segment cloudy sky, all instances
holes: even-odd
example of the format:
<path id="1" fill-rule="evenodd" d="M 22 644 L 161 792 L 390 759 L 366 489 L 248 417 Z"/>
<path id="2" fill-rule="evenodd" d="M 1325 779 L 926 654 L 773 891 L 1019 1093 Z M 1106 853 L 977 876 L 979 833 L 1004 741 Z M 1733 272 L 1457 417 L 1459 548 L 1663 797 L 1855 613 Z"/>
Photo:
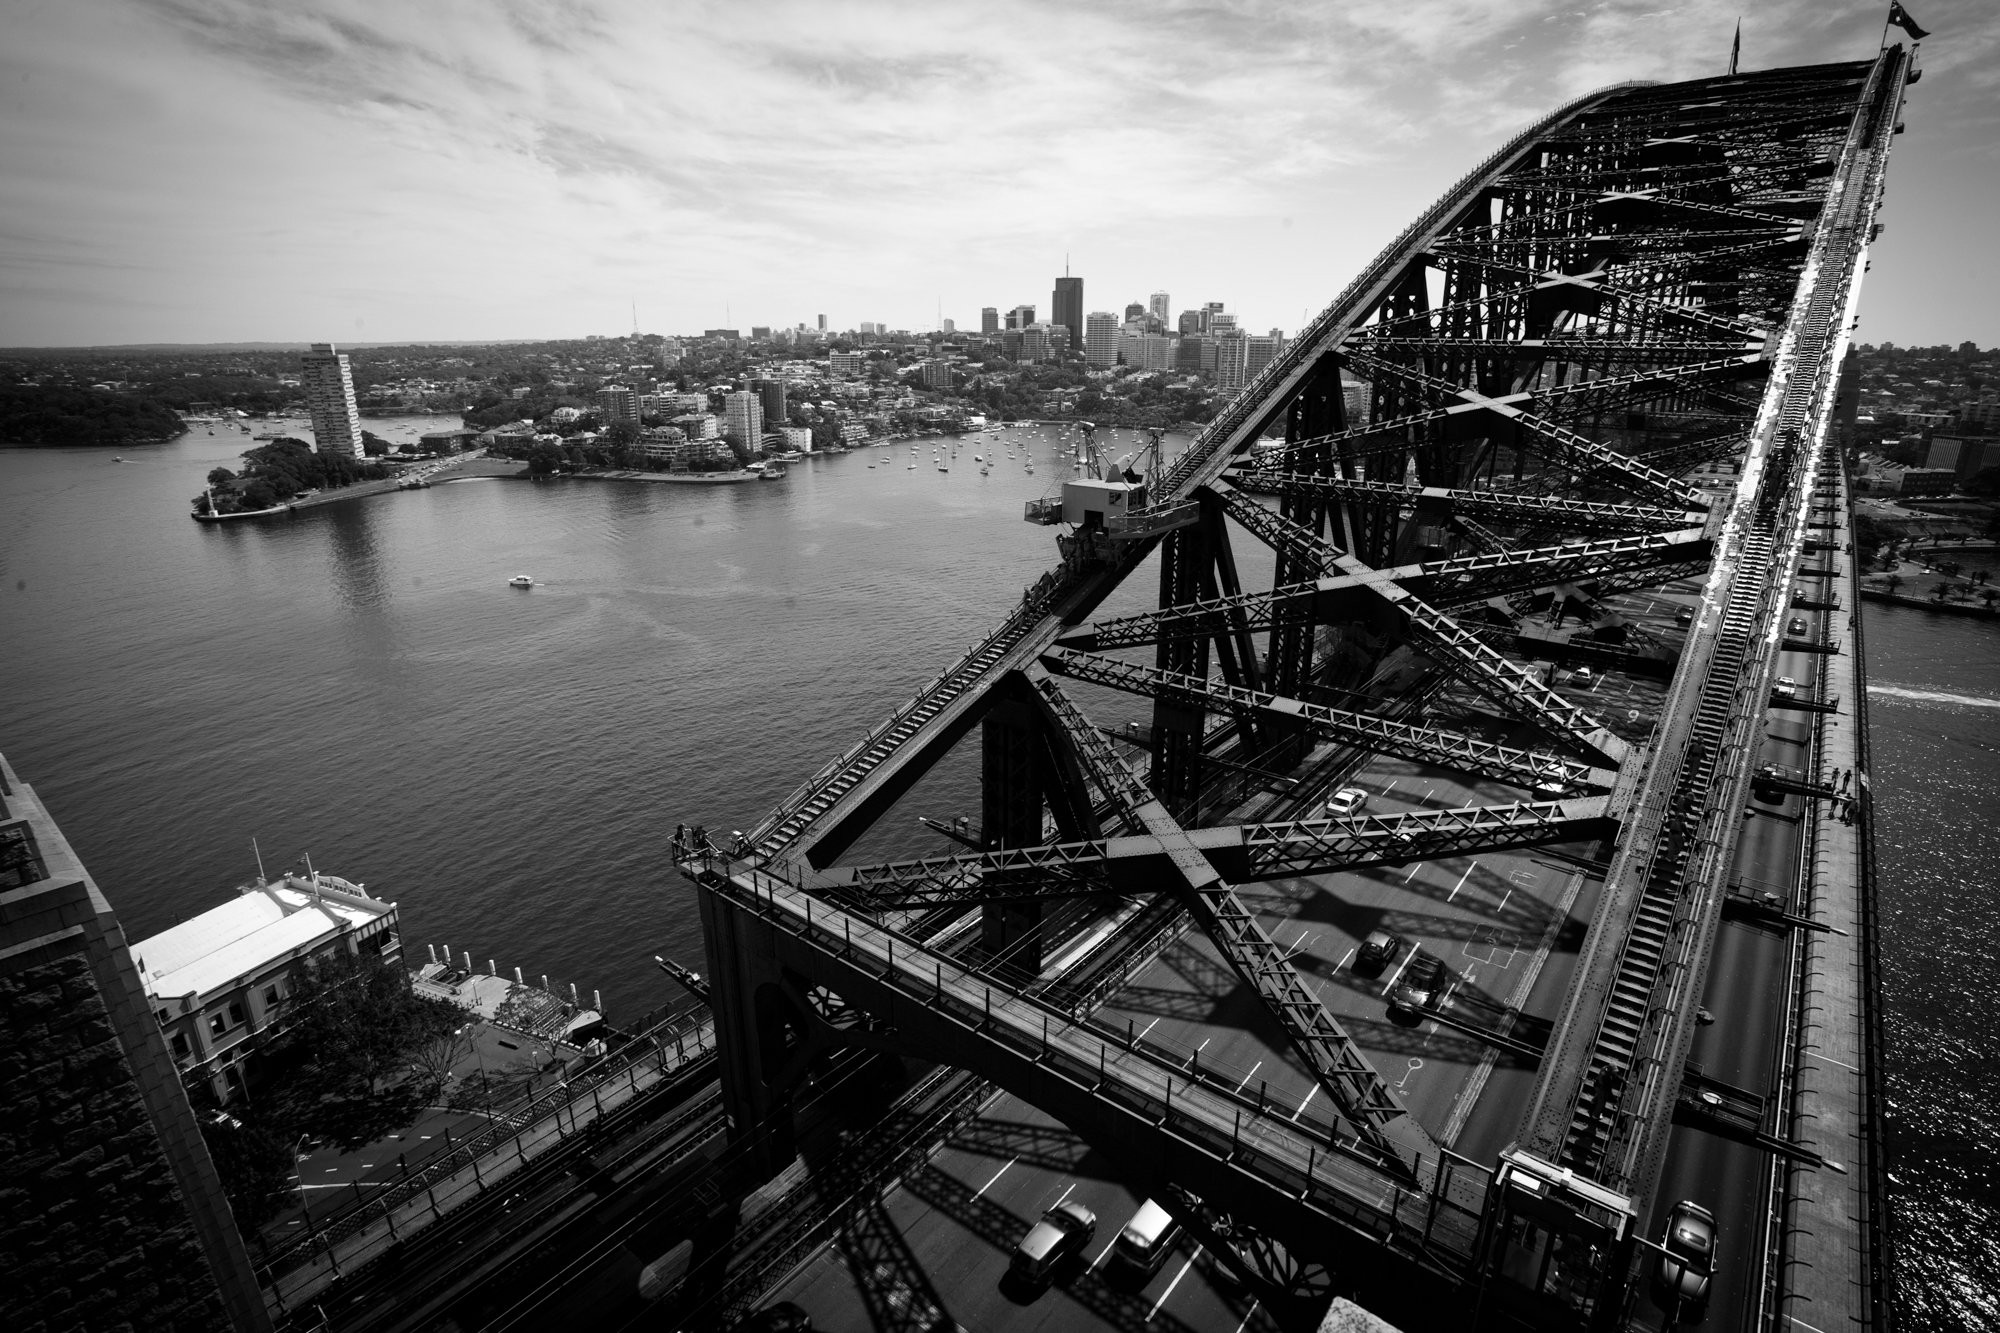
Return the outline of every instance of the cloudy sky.
<path id="1" fill-rule="evenodd" d="M 1066 253 L 1093 310 L 1169 290 L 1174 308 L 1219 299 L 1253 328 L 1296 328 L 1430 200 L 1511 133 L 1569 97 L 1620 79 L 1676 80 L 1722 72 L 1740 11 L 1746 68 L 1862 58 L 1875 49 L 1887 0 L 1695 0 L 1681 4 L 1531 0 L 1130 0 L 971 4 L 757 0 L 0 0 L 0 346 L 275 340 L 370 341 L 574 336 L 644 330 L 875 320 L 917 329 L 1026 301 L 1045 308 Z M 2000 5 L 1990 0 L 1911 0 L 1930 36 L 1895 157 L 1860 337 L 2000 345 Z"/>

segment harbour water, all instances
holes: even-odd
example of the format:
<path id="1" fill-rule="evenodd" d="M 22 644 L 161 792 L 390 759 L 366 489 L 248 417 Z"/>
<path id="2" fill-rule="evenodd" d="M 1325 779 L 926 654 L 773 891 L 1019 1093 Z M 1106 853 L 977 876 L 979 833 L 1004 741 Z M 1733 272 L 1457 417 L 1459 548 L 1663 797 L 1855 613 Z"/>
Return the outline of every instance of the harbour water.
<path id="1" fill-rule="evenodd" d="M 400 903 L 407 945 L 441 944 L 602 994 L 613 1022 L 681 997 L 649 962 L 655 952 L 701 966 L 692 897 L 665 857 L 674 823 L 744 829 L 986 630 L 1055 557 L 1051 531 L 1022 523 L 1021 506 L 1059 483 L 1056 430 L 1023 431 L 982 476 L 968 436 L 943 474 L 926 439 L 795 464 L 784 481 L 718 488 L 611 482 L 474 480 L 321 508 L 284 521 L 209 528 L 188 521 L 187 501 L 213 466 L 233 466 L 249 435 L 201 428 L 166 446 L 0 452 L 0 748 L 40 794 L 136 939 L 219 902 L 250 871 L 253 835 L 273 873 L 303 855 Z M 2000 1044 L 1991 889 L 2000 876 L 2000 627 L 1868 605 L 1873 732 L 1906 1327 L 2000 1327 L 2000 1194 L 1996 1083 Z M 941 849 L 913 818 L 977 812 L 972 766 L 960 762 L 922 784 L 857 854 Z M 368 424 L 394 441 L 444 423 L 414 418 Z M 1019 461 L 1032 438 L 1036 473 Z"/>

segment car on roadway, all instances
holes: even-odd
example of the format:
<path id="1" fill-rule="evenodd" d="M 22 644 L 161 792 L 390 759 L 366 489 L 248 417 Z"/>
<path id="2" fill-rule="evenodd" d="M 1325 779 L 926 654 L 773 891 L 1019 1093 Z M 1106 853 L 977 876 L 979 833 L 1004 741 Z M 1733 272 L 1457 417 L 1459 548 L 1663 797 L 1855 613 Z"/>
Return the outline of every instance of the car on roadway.
<path id="1" fill-rule="evenodd" d="M 1113 1244 L 1113 1253 L 1121 1265 L 1135 1272 L 1150 1275 L 1158 1271 L 1180 1237 L 1180 1227 L 1170 1213 L 1150 1198 L 1145 1200 L 1120 1232 Z"/>
<path id="2" fill-rule="evenodd" d="M 1669 1212 L 1654 1276 L 1656 1302 L 1668 1309 L 1689 1313 L 1704 1308 L 1709 1296 L 1715 1258 L 1716 1222 L 1709 1210 L 1687 1199 L 1675 1203 Z"/>
<path id="3" fill-rule="evenodd" d="M 1384 929 L 1375 929 L 1370 932 L 1357 949 L 1355 968 L 1371 975 L 1378 973 L 1397 957 L 1406 945 L 1404 938 L 1394 932 Z"/>
<path id="4" fill-rule="evenodd" d="M 1066 1200 L 1048 1209 L 1023 1237 L 1013 1252 L 1010 1269 L 1015 1276 L 1035 1284 L 1046 1284 L 1065 1261 L 1082 1251 L 1096 1234 L 1096 1216 L 1080 1202 Z"/>
<path id="5" fill-rule="evenodd" d="M 1796 636 L 1806 634 L 1807 628 L 1805 620 L 1800 617 L 1792 617 L 1788 623 L 1787 632 L 1791 635 Z"/>
<path id="6" fill-rule="evenodd" d="M 1773 687 L 1773 693 L 1782 698 L 1794 698 L 1797 694 L 1797 683 L 1794 678 L 1787 676 L 1779 676 Z"/>
<path id="7" fill-rule="evenodd" d="M 1418 950 L 1409 961 L 1391 988 L 1388 998 L 1389 1008 L 1409 1014 L 1419 1014 L 1441 1008 L 1449 992 L 1452 975 L 1443 962 Z"/>
<path id="8" fill-rule="evenodd" d="M 1359 813 L 1366 803 L 1367 795 L 1362 789 L 1355 787 L 1343 787 L 1335 792 L 1327 801 L 1325 808 L 1327 815 L 1335 817 L 1346 817 Z"/>

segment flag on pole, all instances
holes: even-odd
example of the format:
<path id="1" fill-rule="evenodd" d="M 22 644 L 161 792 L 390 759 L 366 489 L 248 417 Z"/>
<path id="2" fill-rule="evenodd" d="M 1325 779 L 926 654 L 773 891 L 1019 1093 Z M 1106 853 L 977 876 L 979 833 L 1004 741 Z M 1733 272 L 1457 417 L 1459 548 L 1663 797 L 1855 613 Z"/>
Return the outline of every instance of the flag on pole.
<path id="1" fill-rule="evenodd" d="M 1739 17 L 1736 24 L 1729 63 L 1728 74 L 1732 76 L 1737 75 L 1740 55 L 1741 35 L 1741 22 Z"/>
<path id="2" fill-rule="evenodd" d="M 1929 35 L 1928 31 L 1920 27 L 1914 20 L 1899 0 L 1892 0 L 1887 23 L 1899 26 L 1915 41 L 1920 41 Z"/>

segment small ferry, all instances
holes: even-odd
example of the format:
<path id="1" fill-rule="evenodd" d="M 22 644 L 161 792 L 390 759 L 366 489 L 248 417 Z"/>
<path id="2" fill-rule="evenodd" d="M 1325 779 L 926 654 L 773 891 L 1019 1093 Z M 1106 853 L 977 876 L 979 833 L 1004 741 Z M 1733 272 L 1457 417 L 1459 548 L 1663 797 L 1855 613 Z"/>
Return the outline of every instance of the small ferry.
<path id="1" fill-rule="evenodd" d="M 529 575 L 519 574 L 509 579 L 509 586 L 517 588 L 530 588 L 534 586 L 534 580 Z"/>

